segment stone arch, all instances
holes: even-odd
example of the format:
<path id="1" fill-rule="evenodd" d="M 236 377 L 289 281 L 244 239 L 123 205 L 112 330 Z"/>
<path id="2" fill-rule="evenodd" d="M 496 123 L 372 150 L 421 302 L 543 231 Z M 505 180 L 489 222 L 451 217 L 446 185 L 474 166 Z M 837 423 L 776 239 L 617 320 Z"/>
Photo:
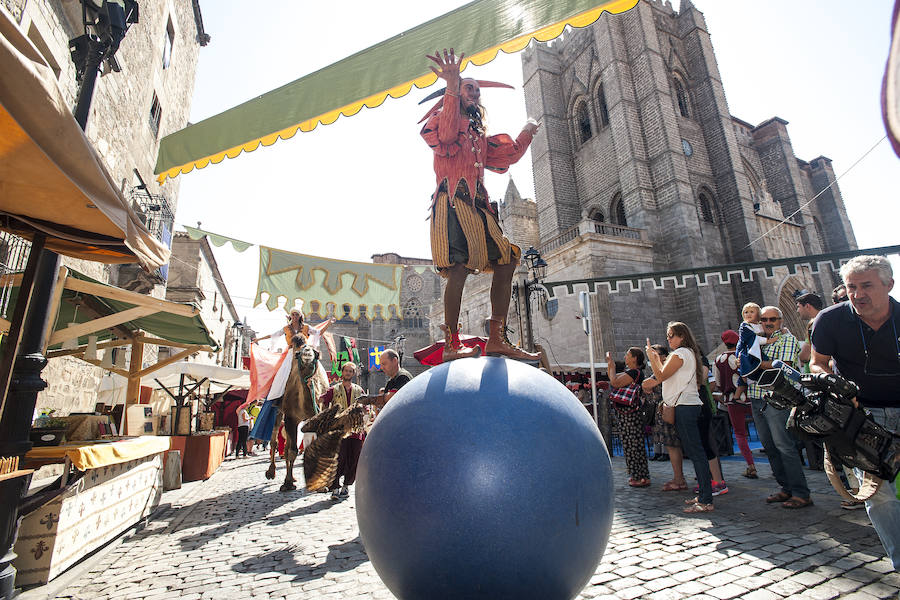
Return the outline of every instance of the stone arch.
<path id="1" fill-rule="evenodd" d="M 705 222 L 712 224 L 719 224 L 717 205 L 714 197 L 711 191 L 705 186 L 701 186 L 698 192 L 697 198 L 700 218 Z"/>
<path id="2" fill-rule="evenodd" d="M 800 279 L 794 276 L 788 276 L 782 281 L 778 295 L 778 303 L 777 305 L 782 312 L 783 324 L 798 340 L 803 341 L 806 339 L 806 325 L 802 320 L 796 310 L 796 302 L 794 298 L 794 294 L 805 289 L 805 287 Z"/>
<path id="3" fill-rule="evenodd" d="M 821 252 L 825 253 L 829 251 L 828 248 L 827 239 L 824 233 L 824 230 L 818 217 L 813 216 L 813 223 L 817 238 L 819 242 L 820 246 Z"/>
<path id="4" fill-rule="evenodd" d="M 592 221 L 596 223 L 602 223 L 606 222 L 606 218 L 605 214 L 602 209 L 598 206 L 594 206 L 588 209 L 587 218 Z"/>
<path id="5" fill-rule="evenodd" d="M 613 197 L 610 203 L 609 216 L 611 221 L 617 225 L 626 226 L 628 225 L 622 196 L 620 192 L 617 192 Z"/>
<path id="6" fill-rule="evenodd" d="M 575 127 L 576 137 L 579 146 L 587 142 L 593 135 L 593 129 L 587 102 L 580 98 L 574 105 L 573 118 L 573 122 Z"/>
<path id="7" fill-rule="evenodd" d="M 689 95 L 685 77 L 677 70 L 672 72 L 672 85 L 675 97 L 677 107 L 681 116 L 690 119 L 692 114 Z"/>

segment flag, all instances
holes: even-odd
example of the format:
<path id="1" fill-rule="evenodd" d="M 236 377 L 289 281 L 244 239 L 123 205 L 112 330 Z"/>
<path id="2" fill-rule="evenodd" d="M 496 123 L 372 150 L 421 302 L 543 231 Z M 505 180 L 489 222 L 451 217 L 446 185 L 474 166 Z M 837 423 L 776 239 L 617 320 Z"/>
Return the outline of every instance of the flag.
<path id="1" fill-rule="evenodd" d="M 369 370 L 372 371 L 377 370 L 381 370 L 381 356 L 385 351 L 385 346 L 375 346 L 370 349 L 369 354 Z"/>
<path id="2" fill-rule="evenodd" d="M 250 375 L 251 385 L 247 397 L 248 401 L 266 397 L 276 374 L 284 361 L 290 353 L 290 348 L 286 349 L 281 353 L 267 351 L 260 348 L 258 344 L 250 344 Z"/>

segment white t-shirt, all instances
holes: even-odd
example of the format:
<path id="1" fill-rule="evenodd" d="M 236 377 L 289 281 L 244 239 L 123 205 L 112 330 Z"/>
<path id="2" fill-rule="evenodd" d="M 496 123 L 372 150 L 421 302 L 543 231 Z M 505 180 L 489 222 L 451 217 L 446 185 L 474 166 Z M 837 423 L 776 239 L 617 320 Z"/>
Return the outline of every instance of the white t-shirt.
<path id="1" fill-rule="evenodd" d="M 671 376 L 662 383 L 663 402 L 668 406 L 702 405 L 698 391 L 696 377 L 696 359 L 693 351 L 687 348 L 681 347 L 674 350 L 673 354 L 681 358 L 683 362 L 682 366 Z"/>

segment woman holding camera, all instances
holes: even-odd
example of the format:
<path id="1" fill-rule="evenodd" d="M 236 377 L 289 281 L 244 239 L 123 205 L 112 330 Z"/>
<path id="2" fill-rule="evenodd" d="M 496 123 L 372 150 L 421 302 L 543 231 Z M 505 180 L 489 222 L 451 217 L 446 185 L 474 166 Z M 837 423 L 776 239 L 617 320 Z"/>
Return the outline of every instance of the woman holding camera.
<path id="1" fill-rule="evenodd" d="M 645 355 L 638 347 L 630 347 L 624 355 L 625 371 L 621 373 L 616 373 L 616 366 L 611 353 L 607 352 L 607 371 L 611 387 L 614 388 L 610 396 L 616 411 L 627 469 L 630 477 L 629 487 L 647 487 L 651 484 L 647 456 L 644 446 L 644 435 L 642 418 L 639 410 L 641 406 L 641 384 L 643 380 L 643 370 L 645 363 Z"/>
<path id="2" fill-rule="evenodd" d="M 655 378 L 662 383 L 664 406 L 674 407 L 676 427 L 684 449 L 691 458 L 699 484 L 698 496 L 688 501 L 689 506 L 683 510 L 687 513 L 702 513 L 714 511 L 712 499 L 712 476 L 702 443 L 702 435 L 699 423 L 701 418 L 702 402 L 698 392 L 698 382 L 703 381 L 703 370 L 699 349 L 692 333 L 686 324 L 679 322 L 669 322 L 667 329 L 667 340 L 672 351 L 664 364 L 657 351 L 647 342 L 646 351 Z"/>

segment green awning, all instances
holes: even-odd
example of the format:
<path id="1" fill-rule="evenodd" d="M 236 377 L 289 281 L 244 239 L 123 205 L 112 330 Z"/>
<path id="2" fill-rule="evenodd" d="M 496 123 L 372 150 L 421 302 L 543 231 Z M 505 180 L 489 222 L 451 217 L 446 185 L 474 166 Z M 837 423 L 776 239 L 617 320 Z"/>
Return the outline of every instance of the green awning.
<path id="1" fill-rule="evenodd" d="M 509 54 L 524 49 L 532 39 L 548 41 L 560 35 L 566 26 L 583 27 L 595 22 L 604 11 L 619 13 L 634 7 L 638 0 L 477 0 L 226 111 L 167 136 L 161 140 L 155 172 L 159 181 L 230 158 L 293 136 L 298 131 L 312 131 L 319 123 L 330 124 L 342 114 L 352 116 L 364 106 L 377 107 L 390 95 L 396 98 L 407 94 L 413 85 L 423 89 L 437 81 L 425 56 L 441 48 L 451 48 L 466 54 L 466 62 L 482 65 L 492 60 L 500 49 Z"/>
<path id="2" fill-rule="evenodd" d="M 162 339 L 177 343 L 203 345 L 217 348 L 218 344 L 209 331 L 200 315 L 189 316 L 174 314 L 167 312 L 158 312 L 124 322 L 119 326 L 130 331 L 141 330 Z M 63 329 L 71 323 L 85 323 L 97 318 L 118 313 L 134 308 L 139 305 L 93 294 L 64 288 L 54 330 Z M 111 287 L 69 268 L 69 278 Z M 89 334 L 101 340 L 113 339 L 113 333 L 109 328 Z M 10 288 L 11 292 L 9 304 L 10 313 L 18 298 L 19 285 Z M 87 335 L 78 338 L 79 344 L 86 344 L 89 339 Z M 74 305 L 79 300 L 84 302 L 84 308 Z M 59 349 L 62 344 L 52 344 L 50 349 Z"/>

